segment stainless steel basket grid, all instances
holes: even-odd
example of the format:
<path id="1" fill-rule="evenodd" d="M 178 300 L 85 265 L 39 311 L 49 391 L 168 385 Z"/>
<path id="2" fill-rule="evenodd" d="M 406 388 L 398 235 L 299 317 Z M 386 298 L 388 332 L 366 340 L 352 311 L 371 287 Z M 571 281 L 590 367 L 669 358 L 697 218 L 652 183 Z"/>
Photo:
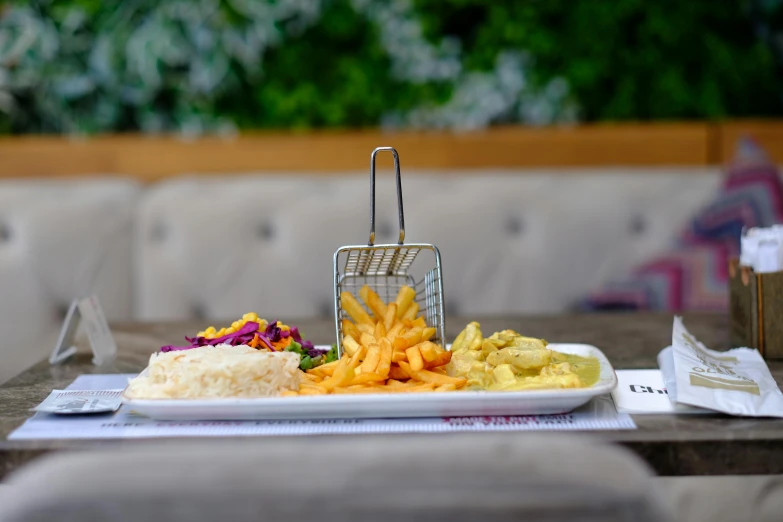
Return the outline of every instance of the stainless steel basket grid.
<path id="1" fill-rule="evenodd" d="M 359 290 L 366 284 L 371 288 L 387 303 L 393 302 L 402 286 L 407 285 L 416 291 L 415 301 L 419 304 L 419 313 L 424 315 L 427 325 L 437 330 L 432 341 L 443 345 L 445 340 L 444 303 L 440 252 L 433 244 L 404 244 L 405 230 L 399 155 L 393 147 L 379 147 L 372 152 L 370 170 L 370 233 L 368 245 L 343 246 L 334 253 L 334 279 L 335 323 L 338 351 L 342 356 L 342 319 L 351 319 L 341 308 L 340 292 L 348 291 L 358 298 Z M 393 155 L 397 191 L 399 226 L 398 244 L 375 245 L 375 173 L 376 155 L 382 151 L 389 151 Z M 361 304 L 372 315 L 365 302 Z"/>

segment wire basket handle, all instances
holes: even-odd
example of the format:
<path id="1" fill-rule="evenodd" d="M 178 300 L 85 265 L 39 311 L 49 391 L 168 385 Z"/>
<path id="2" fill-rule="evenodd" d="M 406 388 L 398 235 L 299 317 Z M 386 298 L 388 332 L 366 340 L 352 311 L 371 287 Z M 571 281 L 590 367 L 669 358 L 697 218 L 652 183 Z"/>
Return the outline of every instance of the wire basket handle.
<path id="1" fill-rule="evenodd" d="M 373 247 L 375 240 L 375 162 L 377 153 L 381 151 L 390 151 L 393 157 L 395 170 L 398 205 L 399 225 L 399 235 L 398 244 L 402 245 L 405 237 L 403 204 L 399 158 L 397 151 L 392 147 L 378 147 L 372 151 L 371 158 L 370 175 L 371 197 L 370 208 L 371 212 L 370 221 L 370 227 L 371 227 L 368 245 Z"/>

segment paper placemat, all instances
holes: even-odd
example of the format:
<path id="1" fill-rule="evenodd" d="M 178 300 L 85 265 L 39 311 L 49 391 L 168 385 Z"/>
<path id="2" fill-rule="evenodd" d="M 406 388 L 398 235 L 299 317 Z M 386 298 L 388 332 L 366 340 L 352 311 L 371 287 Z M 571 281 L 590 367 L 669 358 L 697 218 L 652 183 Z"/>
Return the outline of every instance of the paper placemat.
<path id="1" fill-rule="evenodd" d="M 39 412 L 8 436 L 10 440 L 153 438 L 164 437 L 277 436 L 338 434 L 376 434 L 465 432 L 617 430 L 637 429 L 629 414 L 617 412 L 610 396 L 598 398 L 572 413 L 556 415 L 485 417 L 314 420 L 240 421 L 161 422 L 137 415 L 123 407 L 113 414 L 99 414 L 65 418 Z M 133 375 L 82 375 L 67 388 L 80 390 L 122 388 Z"/>

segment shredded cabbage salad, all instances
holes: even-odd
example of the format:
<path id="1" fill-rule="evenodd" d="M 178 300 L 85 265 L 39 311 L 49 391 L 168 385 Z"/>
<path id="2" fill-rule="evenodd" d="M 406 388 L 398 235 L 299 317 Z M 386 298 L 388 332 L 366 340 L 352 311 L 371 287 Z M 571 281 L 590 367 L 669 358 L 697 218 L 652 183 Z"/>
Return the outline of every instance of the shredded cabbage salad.
<path id="1" fill-rule="evenodd" d="M 193 337 L 184 337 L 189 344 L 184 346 L 168 345 L 161 347 L 161 352 L 187 350 L 204 346 L 214 346 L 224 344 L 235 346 L 245 345 L 256 349 L 275 352 L 284 351 L 297 353 L 300 357 L 300 369 L 304 371 L 337 360 L 337 348 L 335 344 L 329 349 L 316 348 L 311 341 L 303 340 L 302 336 L 297 327 L 290 327 L 278 321 L 268 322 L 260 318 L 254 313 L 244 314 L 242 319 L 233 323 L 231 327 L 218 329 L 210 327 Z"/>

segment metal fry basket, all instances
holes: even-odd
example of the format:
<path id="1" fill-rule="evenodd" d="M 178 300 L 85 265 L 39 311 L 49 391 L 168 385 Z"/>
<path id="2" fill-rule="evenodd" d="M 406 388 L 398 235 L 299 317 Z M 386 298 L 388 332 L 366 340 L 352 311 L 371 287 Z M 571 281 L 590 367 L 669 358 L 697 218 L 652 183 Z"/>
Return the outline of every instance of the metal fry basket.
<path id="1" fill-rule="evenodd" d="M 358 297 L 359 291 L 365 284 L 375 291 L 386 303 L 393 302 L 402 286 L 407 285 L 414 289 L 416 294 L 415 301 L 419 306 L 419 313 L 423 315 L 429 327 L 437 329 L 433 341 L 444 346 L 445 336 L 444 303 L 441 264 L 441 258 L 438 248 L 431 244 L 404 244 L 405 233 L 402 190 L 398 151 L 391 147 L 379 147 L 372 152 L 370 167 L 370 232 L 368 245 L 344 246 L 336 251 L 333 258 L 334 274 L 335 323 L 337 338 L 338 353 L 342 357 L 343 345 L 342 319 L 351 319 L 341 307 L 340 292 L 347 291 Z M 377 154 L 382 151 L 390 151 L 394 159 L 399 219 L 399 238 L 397 244 L 375 244 L 375 162 Z M 372 314 L 365 302 L 361 304 Z"/>

